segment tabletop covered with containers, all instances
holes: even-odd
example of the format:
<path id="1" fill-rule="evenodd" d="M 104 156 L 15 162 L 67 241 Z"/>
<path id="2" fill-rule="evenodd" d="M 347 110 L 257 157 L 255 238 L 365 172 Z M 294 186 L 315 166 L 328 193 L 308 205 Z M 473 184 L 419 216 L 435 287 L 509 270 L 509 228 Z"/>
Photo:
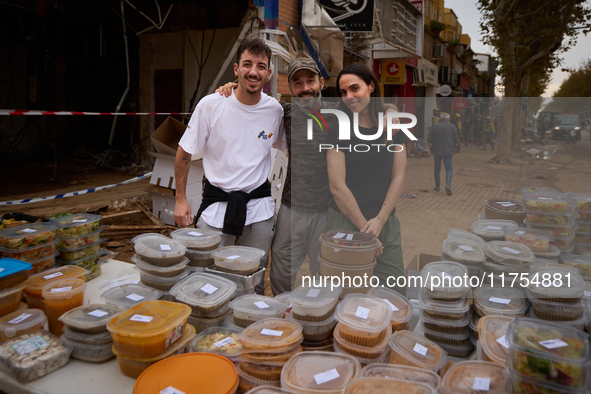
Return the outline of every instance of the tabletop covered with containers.
<path id="1" fill-rule="evenodd" d="M 99 296 L 104 303 L 84 304 L 85 282 L 92 279 L 92 267 L 76 261 L 92 255 L 100 240 L 99 219 L 83 214 L 0 232 L 4 260 L 0 260 L 0 369 L 25 384 L 67 366 L 71 357 L 98 369 L 102 363 L 117 363 L 121 374 L 136 379 L 133 393 L 459 393 L 574 394 L 591 392 L 591 346 L 587 332 L 591 313 L 591 195 L 567 194 L 546 190 L 524 190 L 521 202 L 495 197 L 484 202 L 485 213 L 472 224 L 472 231 L 451 228 L 441 247 L 441 259 L 421 267 L 417 301 L 411 301 L 387 287 L 340 287 L 304 285 L 272 298 L 253 293 L 266 269 L 260 267 L 261 250 L 239 246 L 220 247 L 221 233 L 189 228 L 174 231 L 169 238 L 160 234 L 144 234 L 133 239 L 140 282 L 108 288 Z M 320 276 L 373 274 L 377 242 L 365 233 L 337 230 L 321 235 Z M 55 261 L 41 269 L 37 262 L 41 254 Z M 44 246 L 50 251 L 20 253 Z"/>

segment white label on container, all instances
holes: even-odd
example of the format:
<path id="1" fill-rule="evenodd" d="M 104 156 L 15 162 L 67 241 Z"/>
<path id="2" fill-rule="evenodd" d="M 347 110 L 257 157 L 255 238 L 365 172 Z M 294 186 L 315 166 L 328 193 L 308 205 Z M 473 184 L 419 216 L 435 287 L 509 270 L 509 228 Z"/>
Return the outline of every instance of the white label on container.
<path id="1" fill-rule="evenodd" d="M 383 301 L 385 301 L 390 307 L 393 312 L 399 311 L 399 309 L 387 299 L 383 299 Z"/>
<path id="2" fill-rule="evenodd" d="M 260 309 L 262 309 L 269 308 L 269 304 L 268 306 L 264 301 L 258 301 L 260 302 L 255 302 L 254 305 L 255 305 Z"/>
<path id="3" fill-rule="evenodd" d="M 491 230 L 501 230 L 502 228 L 498 226 L 487 226 L 486 229 Z"/>
<path id="4" fill-rule="evenodd" d="M 344 233 L 338 232 L 340 233 L 335 234 L 333 237 L 333 239 L 340 239 L 346 236 L 348 234 Z"/>
<path id="5" fill-rule="evenodd" d="M 498 204 L 502 205 L 504 207 L 508 207 L 516 205 L 515 203 L 507 202 L 498 202 Z"/>
<path id="6" fill-rule="evenodd" d="M 87 219 L 80 219 L 76 220 L 72 220 L 72 223 L 86 223 L 87 221 Z"/>
<path id="7" fill-rule="evenodd" d="M 475 376 L 473 386 L 473 390 L 482 391 L 489 391 L 490 389 L 490 378 L 486 378 L 476 377 Z"/>
<path id="8" fill-rule="evenodd" d="M 519 230 L 521 231 L 516 231 L 515 234 L 521 235 L 525 234 L 525 231 L 523 231 Z"/>
<path id="9" fill-rule="evenodd" d="M 236 342 L 230 337 L 227 337 L 223 339 L 214 343 L 214 345 L 218 348 L 220 348 L 228 344 Z"/>
<path id="10" fill-rule="evenodd" d="M 144 322 L 151 322 L 153 318 L 152 316 L 148 316 L 135 314 L 135 315 L 130 318 L 131 321 Z"/>
<path id="11" fill-rule="evenodd" d="M 506 336 L 504 334 L 503 336 L 497 339 L 496 341 L 501 345 L 507 349 L 509 349 L 509 346 L 506 340 Z"/>
<path id="12" fill-rule="evenodd" d="M 280 337 L 283 333 L 283 331 L 279 331 L 267 329 L 262 329 L 261 334 L 263 335 Z"/>
<path id="13" fill-rule="evenodd" d="M 97 309 L 93 311 L 88 313 L 88 314 L 92 316 L 99 317 L 99 318 L 104 316 L 108 315 L 108 312 L 103 311 L 99 309 Z"/>
<path id="14" fill-rule="evenodd" d="M 413 351 L 423 356 L 424 356 L 427 354 L 428 350 L 428 348 L 423 346 L 418 343 L 416 343 L 413 349 Z"/>
<path id="15" fill-rule="evenodd" d="M 186 234 L 197 237 L 203 236 L 203 234 L 198 232 L 192 231 L 190 232 L 189 232 Z"/>
<path id="16" fill-rule="evenodd" d="M 471 247 L 464 245 L 459 245 L 458 247 L 463 250 L 466 251 L 473 251 L 475 250 Z"/>
<path id="17" fill-rule="evenodd" d="M 177 389 L 172 386 L 170 386 L 165 389 L 160 391 L 160 394 L 187 394 Z"/>
<path id="18" fill-rule="evenodd" d="M 8 322 L 8 323 L 13 324 L 17 324 L 25 320 L 31 316 L 32 316 L 31 314 L 23 313 L 22 314 L 15 318 L 9 321 Z"/>
<path id="19" fill-rule="evenodd" d="M 314 378 L 318 386 L 319 385 L 331 381 L 340 377 L 340 376 L 336 368 L 333 368 L 333 369 L 314 375 Z"/>
<path id="20" fill-rule="evenodd" d="M 591 292 L 589 291 L 584 291 L 584 296 L 587 297 L 591 297 Z"/>
<path id="21" fill-rule="evenodd" d="M 38 231 L 33 229 L 27 228 L 19 231 L 21 232 L 30 233 L 36 232 Z"/>
<path id="22" fill-rule="evenodd" d="M 553 198 L 545 197 L 538 197 L 539 200 L 553 200 Z"/>
<path id="23" fill-rule="evenodd" d="M 160 249 L 163 251 L 169 251 L 171 250 L 171 246 L 166 244 L 160 244 Z"/>
<path id="24" fill-rule="evenodd" d="M 315 298 L 320 294 L 321 290 L 322 289 L 310 289 L 306 296 L 306 297 L 311 298 Z"/>
<path id="25" fill-rule="evenodd" d="M 234 255 L 226 257 L 226 259 L 232 260 L 236 259 L 240 257 L 240 255 Z"/>
<path id="26" fill-rule="evenodd" d="M 510 304 L 511 300 L 509 299 L 499 298 L 495 297 L 491 297 L 490 296 L 489 301 L 495 303 L 503 304 L 507 305 Z"/>
<path id="27" fill-rule="evenodd" d="M 56 272 L 56 273 L 44 276 L 42 277 L 47 280 L 57 277 L 61 276 L 64 274 L 61 272 Z"/>
<path id="28" fill-rule="evenodd" d="M 202 287 L 201 286 L 201 290 L 210 295 L 217 291 L 218 289 L 218 288 L 208 283 Z"/>
<path id="29" fill-rule="evenodd" d="M 363 308 L 365 307 L 358 306 L 357 310 L 356 311 L 355 316 L 363 319 L 367 319 L 370 311 L 368 308 Z"/>
<path id="30" fill-rule="evenodd" d="M 354 236 L 353 234 L 349 234 L 346 236 L 346 240 L 351 241 L 352 241 Z"/>
<path id="31" fill-rule="evenodd" d="M 51 293 L 56 293 L 69 291 L 73 288 L 71 287 L 64 287 L 60 288 L 55 288 L 51 289 Z"/>
<path id="32" fill-rule="evenodd" d="M 133 293 L 131 294 L 126 296 L 126 298 L 136 302 L 141 300 L 145 298 L 146 297 Z"/>
<path id="33" fill-rule="evenodd" d="M 22 355 L 28 354 L 42 348 L 50 346 L 50 343 L 41 336 L 36 336 L 21 342 L 15 343 L 17 344 L 12 345 L 12 348 L 17 354 Z"/>
<path id="34" fill-rule="evenodd" d="M 517 254 L 521 254 L 521 252 L 517 250 L 507 247 L 502 247 L 502 249 L 514 254 L 519 255 Z"/>
<path id="35" fill-rule="evenodd" d="M 559 339 L 554 339 L 552 340 L 548 340 L 539 342 L 539 344 L 547 348 L 548 349 L 554 349 L 563 347 L 568 346 L 568 344 Z"/>

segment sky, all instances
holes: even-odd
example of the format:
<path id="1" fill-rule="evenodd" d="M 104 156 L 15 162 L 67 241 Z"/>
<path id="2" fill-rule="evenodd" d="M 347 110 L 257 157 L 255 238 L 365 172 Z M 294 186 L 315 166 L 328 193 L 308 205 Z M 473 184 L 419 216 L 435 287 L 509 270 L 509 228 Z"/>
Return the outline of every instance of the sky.
<path id="1" fill-rule="evenodd" d="M 462 33 L 470 35 L 472 49 L 478 53 L 493 53 L 492 48 L 483 44 L 479 25 L 480 19 L 480 13 L 476 6 L 477 2 L 474 0 L 445 0 L 445 8 L 452 8 L 462 26 Z M 562 82 L 568 77 L 569 73 L 560 71 L 561 68 L 576 68 L 585 60 L 591 57 L 591 34 L 585 36 L 580 34 L 577 41 L 577 45 L 572 48 L 567 52 L 561 55 L 564 60 L 562 65 L 553 71 L 551 80 L 543 96 L 548 97 L 552 96 L 559 88 Z"/>

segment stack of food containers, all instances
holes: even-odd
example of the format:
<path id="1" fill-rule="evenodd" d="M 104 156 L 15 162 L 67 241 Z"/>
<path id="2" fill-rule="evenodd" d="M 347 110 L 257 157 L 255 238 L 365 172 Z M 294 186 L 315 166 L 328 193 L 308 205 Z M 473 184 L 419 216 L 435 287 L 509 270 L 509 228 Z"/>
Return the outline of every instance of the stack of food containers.
<path id="1" fill-rule="evenodd" d="M 391 336 L 389 340 L 389 347 L 391 348 L 389 364 L 415 367 L 438 373 L 440 369 L 444 366 L 447 360 L 447 353 L 438 345 L 432 341 L 424 337 L 409 331 L 398 331 Z"/>
<path id="2" fill-rule="evenodd" d="M 520 202 L 502 198 L 489 198 L 484 203 L 485 213 L 485 217 L 492 220 L 496 219 L 513 221 L 519 224 L 523 223 L 526 215 L 523 206 Z"/>
<path id="3" fill-rule="evenodd" d="M 125 310 L 125 308 L 100 304 L 91 304 L 75 308 L 62 315 L 59 319 L 64 324 L 62 340 L 64 341 L 65 345 L 72 349 L 71 357 L 84 361 L 92 363 L 104 363 L 116 357 L 112 352 L 112 338 L 106 327 L 109 320 Z"/>
<path id="4" fill-rule="evenodd" d="M 107 325 L 107 329 L 111 334 L 113 342 L 112 351 L 117 357 L 122 373 L 128 376 L 137 377 L 149 366 L 167 357 L 177 354 L 185 353 L 189 350 L 191 341 L 195 335 L 195 329 L 186 323 L 192 309 L 187 305 L 164 301 L 147 301 L 134 306 L 112 318 Z"/>
<path id="5" fill-rule="evenodd" d="M 504 375 L 502 366 L 494 363 L 482 361 L 463 361 L 453 365 L 446 373 L 443 379 L 439 393 L 444 394 L 472 393 L 485 392 L 491 394 L 502 394 L 506 393 L 507 378 Z"/>
<path id="6" fill-rule="evenodd" d="M 412 318 L 413 310 L 412 305 L 406 298 L 395 291 L 387 288 L 376 287 L 370 289 L 367 294 L 384 300 L 390 307 L 392 311 L 392 315 L 390 323 L 393 333 L 397 331 L 410 329 L 410 319 Z"/>
<path id="7" fill-rule="evenodd" d="M 422 383 L 400 380 L 384 378 L 367 377 L 363 378 L 358 378 L 349 383 L 342 392 L 344 394 L 360 394 L 381 392 L 388 393 L 403 393 L 426 394 L 437 394 L 437 391 L 430 386 Z"/>
<path id="8" fill-rule="evenodd" d="M 58 267 L 33 275 L 26 280 L 24 290 L 24 294 L 28 308 L 36 308 L 45 311 L 45 306 L 44 297 L 42 292 L 45 286 L 52 282 L 64 279 L 83 279 L 88 274 L 88 270 L 75 266 L 64 266 L 62 267 Z"/>
<path id="9" fill-rule="evenodd" d="M 515 222 L 510 220 L 479 220 L 474 222 L 473 222 L 471 227 L 473 232 L 487 242 L 492 241 L 499 241 L 505 239 L 504 232 L 504 228 L 512 228 L 517 229 L 519 225 Z"/>
<path id="10" fill-rule="evenodd" d="M 480 277 L 484 270 L 484 265 L 485 257 L 484 250 L 480 243 L 463 238 L 457 238 L 449 237 L 445 239 L 441 248 L 441 257 L 443 260 L 456 262 L 462 264 L 467 268 L 469 276 L 476 276 Z"/>
<path id="11" fill-rule="evenodd" d="M 298 323 L 284 319 L 271 318 L 258 321 L 242 331 L 238 337 L 243 346 L 237 370 L 240 376 L 239 392 L 244 392 L 254 387 L 267 384 L 279 387 L 282 369 L 288 360 L 302 351 L 301 344 L 303 340 L 302 331 L 302 326 Z"/>
<path id="12" fill-rule="evenodd" d="M 193 311 L 188 319 L 189 323 L 195 327 L 197 334 L 210 327 L 221 326 L 224 319 L 231 314 L 229 303 L 233 296 L 236 289 L 236 284 L 224 278 L 210 274 L 204 273 L 196 273 L 189 276 L 178 283 L 170 290 L 170 294 L 179 302 L 189 305 Z"/>
<path id="13" fill-rule="evenodd" d="M 509 351 L 509 346 L 506 339 L 507 329 L 514 319 L 513 317 L 497 316 L 484 316 L 479 319 L 478 326 L 479 339 L 477 347 L 477 360 L 493 362 L 504 367 L 506 364 L 507 355 Z"/>
<path id="14" fill-rule="evenodd" d="M 18 260 L 7 258 L 0 259 L 0 317 L 18 310 L 22 297 L 25 286 L 25 282 L 28 278 L 31 267 L 29 263 Z"/>
<path id="15" fill-rule="evenodd" d="M 569 193 L 570 197 L 576 202 L 575 211 L 579 216 L 579 217 L 576 223 L 577 227 L 574 241 L 580 254 L 587 254 L 591 253 L 591 194 L 573 193 Z"/>
<path id="16" fill-rule="evenodd" d="M 328 287 L 318 288 L 300 286 L 293 291 L 290 297 L 292 308 L 288 318 L 302 325 L 303 330 L 302 333 L 307 348 L 313 348 L 317 346 L 324 346 L 330 338 L 337 323 L 334 314 L 342 289 L 339 287 L 332 289 Z"/>
<path id="17" fill-rule="evenodd" d="M 356 357 L 361 364 L 384 363 L 388 356 L 388 340 L 392 332 L 391 322 L 392 310 L 389 304 L 382 299 L 372 296 L 360 294 L 349 294 L 337 305 L 336 318 L 339 322 L 334 329 L 334 350 L 339 353 Z"/>
<path id="18" fill-rule="evenodd" d="M 364 277 L 364 275 L 371 277 L 376 264 L 375 253 L 378 243 L 377 239 L 368 234 L 354 231 L 336 230 L 332 230 L 325 233 L 320 236 L 321 248 L 321 252 L 318 258 L 320 266 L 320 273 L 322 277 L 333 276 Z M 357 287 L 350 283 L 343 287 L 342 296 L 351 293 L 367 293 L 370 287 Z"/>
<path id="19" fill-rule="evenodd" d="M 132 259 L 135 263 L 140 272 L 140 281 L 147 286 L 166 292 L 189 274 L 189 272 L 186 268 L 188 260 L 185 256 L 186 247 L 161 234 L 154 234 L 148 233 L 134 237 L 132 240 L 136 254 Z"/>
<path id="20" fill-rule="evenodd" d="M 400 365 L 378 364 L 371 364 L 373 365 L 368 365 L 362 369 L 360 377 L 369 377 L 391 379 L 427 384 L 437 391 L 440 387 L 441 383 L 441 377 L 436 373 L 432 371 L 417 367 Z"/>
<path id="21" fill-rule="evenodd" d="M 222 232 L 204 229 L 188 228 L 183 228 L 174 231 L 169 235 L 173 240 L 187 248 L 185 255 L 189 260 L 188 267 L 192 271 L 203 271 L 207 267 L 213 265 L 214 261 L 210 254 L 219 248 Z"/>
<path id="22" fill-rule="evenodd" d="M 57 255 L 56 242 L 56 231 L 59 227 L 51 223 L 42 223 L 34 223 L 5 229 L 0 231 L 0 251 L 2 251 L 2 257 L 11 258 L 28 262 L 32 266 L 31 275 L 53 267 L 55 263 L 55 258 Z"/>
<path id="23" fill-rule="evenodd" d="M 214 251 L 211 255 L 214 261 L 214 266 L 205 269 L 206 271 L 223 277 L 236 283 L 237 287 L 236 291 L 234 295 L 236 297 L 247 294 L 254 294 L 255 287 L 262 279 L 264 275 L 265 269 L 260 267 L 261 260 L 266 253 L 262 250 L 252 247 L 238 246 L 227 246 Z"/>
<path id="24" fill-rule="evenodd" d="M 589 362 L 591 358 L 589 336 L 582 331 L 561 324 L 545 322 L 540 320 L 528 318 L 519 318 L 509 325 L 506 338 L 511 350 L 507 357 L 507 366 L 509 371 L 511 383 L 508 387 L 515 393 L 567 393 L 578 394 L 588 393 L 591 376 L 589 372 Z"/>
<path id="25" fill-rule="evenodd" d="M 329 352 L 317 351 L 319 352 L 303 352 L 296 355 L 289 360 L 283 369 L 281 376 L 281 387 L 291 392 L 305 394 L 340 394 L 347 385 L 359 376 L 360 370 L 360 364 L 354 357 L 341 354 L 337 354 Z"/>
<path id="26" fill-rule="evenodd" d="M 474 312 L 480 317 L 495 315 L 498 316 L 507 316 L 513 318 L 522 317 L 526 316 L 528 308 L 527 300 L 523 291 L 517 288 L 505 287 L 481 287 L 474 289 L 473 297 Z"/>
<path id="27" fill-rule="evenodd" d="M 470 340 L 471 332 L 470 327 L 471 313 L 470 315 L 471 289 L 469 283 L 466 279 L 468 275 L 467 268 L 463 265 L 455 262 L 441 261 L 427 264 L 421 271 L 423 286 L 419 291 L 420 319 L 419 323 L 426 337 L 440 346 L 451 356 L 458 357 L 467 357 L 473 350 L 473 346 Z"/>
<path id="28" fill-rule="evenodd" d="M 585 256 L 568 254 L 560 255 L 560 259 L 563 264 L 571 266 L 577 269 L 587 284 L 591 282 L 591 256 Z"/>
<path id="29" fill-rule="evenodd" d="M 197 335 L 192 342 L 191 347 L 193 352 L 204 352 L 217 354 L 225 357 L 234 362 L 239 362 L 242 349 L 242 345 L 238 338 L 238 334 L 243 330 L 239 330 L 222 327 L 210 327 Z"/>
<path id="30" fill-rule="evenodd" d="M 273 318 L 284 318 L 286 309 L 288 305 L 283 301 L 273 298 L 264 296 L 254 295 L 243 295 L 231 301 L 229 305 L 233 313 L 233 323 L 238 326 L 244 328 L 254 323 L 264 319 Z"/>
<path id="31" fill-rule="evenodd" d="M 550 246 L 550 241 L 554 240 L 554 236 L 550 231 L 527 228 L 517 228 L 519 229 L 504 228 L 505 237 L 505 241 L 509 242 L 518 243 L 529 247 L 532 252 L 545 253 L 549 252 Z"/>
<path id="32" fill-rule="evenodd" d="M 107 290 L 101 294 L 101 298 L 106 304 L 110 305 L 119 306 L 128 309 L 140 303 L 147 301 L 154 301 L 159 299 L 164 293 L 158 290 L 138 285 L 130 284 L 126 284 L 114 287 Z"/>
<path id="33" fill-rule="evenodd" d="M 519 281 L 513 281 L 515 274 L 525 273 L 528 272 L 530 267 L 535 260 L 535 255 L 527 246 L 511 242 L 501 241 L 491 241 L 487 246 L 485 253 L 488 258 L 484 265 L 488 271 L 495 275 L 495 284 L 498 280 L 502 286 L 519 286 Z"/>

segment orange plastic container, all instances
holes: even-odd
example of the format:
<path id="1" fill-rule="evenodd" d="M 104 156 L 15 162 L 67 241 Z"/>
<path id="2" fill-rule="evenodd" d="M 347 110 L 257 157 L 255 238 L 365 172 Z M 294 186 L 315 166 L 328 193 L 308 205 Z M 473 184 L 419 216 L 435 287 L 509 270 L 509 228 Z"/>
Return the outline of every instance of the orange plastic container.
<path id="1" fill-rule="evenodd" d="M 24 290 L 25 297 L 29 308 L 32 308 L 44 310 L 45 308 L 42 293 L 43 287 L 54 281 L 65 279 L 70 279 L 75 278 L 84 279 L 84 276 L 89 273 L 86 269 L 75 266 L 63 266 L 48 270 L 47 270 L 35 275 L 30 276 L 25 282 L 26 286 Z"/>
<path id="2" fill-rule="evenodd" d="M 233 363 L 225 357 L 209 353 L 190 353 L 171 357 L 154 364 L 142 373 L 137 380 L 134 387 L 133 394 L 159 394 L 162 390 L 171 387 L 183 393 L 200 394 L 231 394 L 235 392 L 239 383 L 238 375 Z"/>
<path id="3" fill-rule="evenodd" d="M 44 286 L 42 292 L 45 303 L 45 309 L 48 322 L 48 327 L 50 332 L 58 337 L 63 334 L 64 323 L 58 320 L 61 315 L 73 309 L 83 305 L 84 301 L 84 293 L 86 288 L 86 284 L 83 279 L 73 278 L 75 279 L 66 279 L 54 281 Z"/>

